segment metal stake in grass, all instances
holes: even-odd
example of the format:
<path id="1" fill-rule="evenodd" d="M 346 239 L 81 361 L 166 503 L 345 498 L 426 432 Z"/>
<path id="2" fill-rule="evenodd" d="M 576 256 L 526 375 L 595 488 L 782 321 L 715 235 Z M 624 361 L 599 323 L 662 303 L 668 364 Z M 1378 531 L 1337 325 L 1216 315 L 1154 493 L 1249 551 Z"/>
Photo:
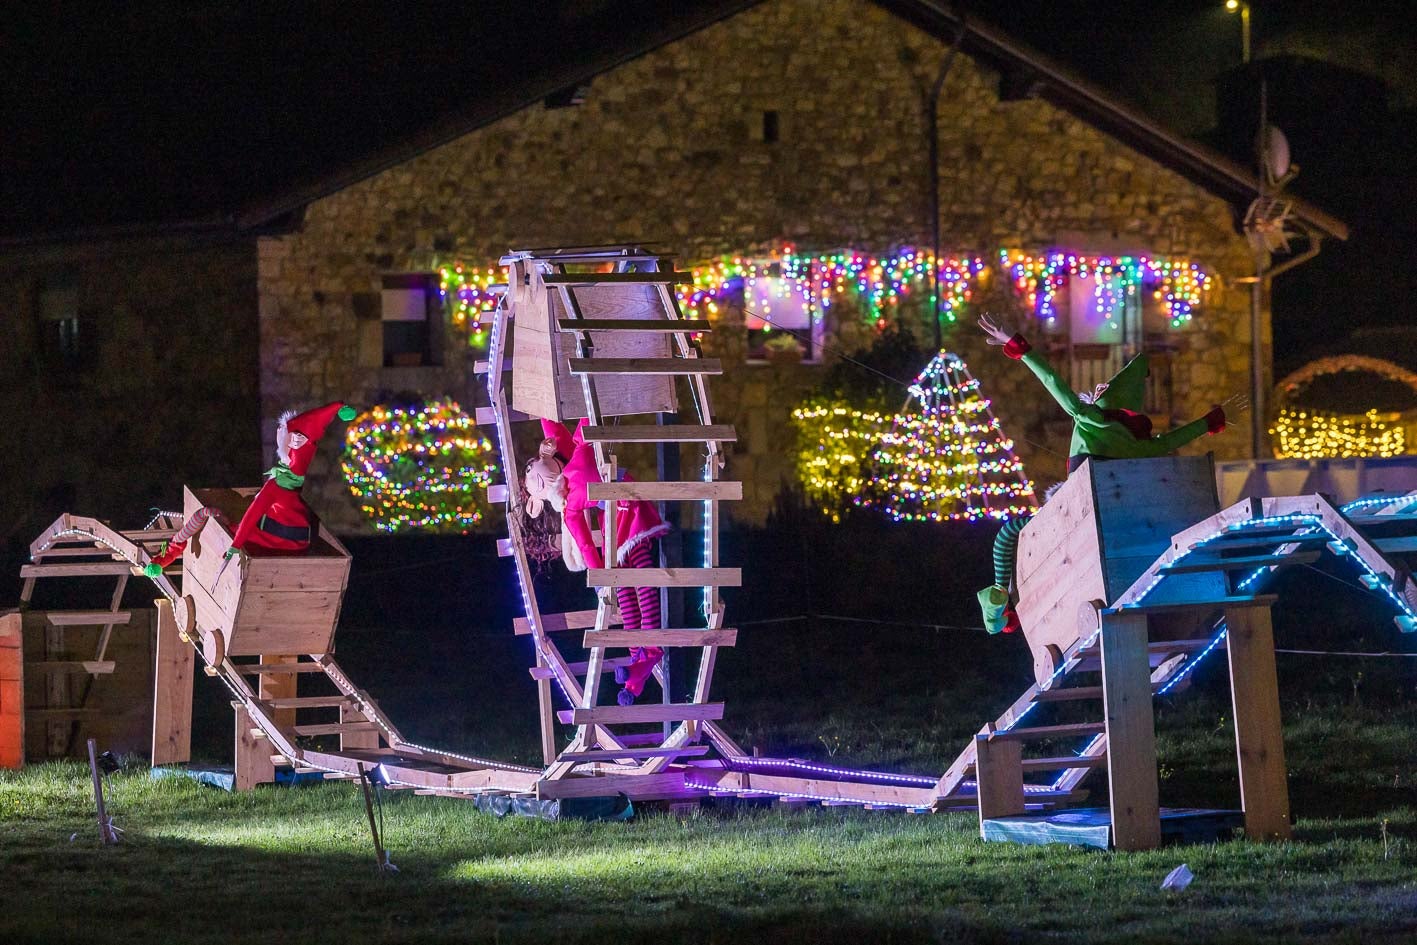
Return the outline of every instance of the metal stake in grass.
<path id="1" fill-rule="evenodd" d="M 397 867 L 390 862 L 388 855 L 382 844 L 380 832 L 374 816 L 373 793 L 373 788 L 364 765 L 359 763 L 358 770 L 368 819 L 376 855 L 377 870 L 381 873 L 388 872 L 397 872 Z"/>
<path id="2" fill-rule="evenodd" d="M 106 813 L 102 781 L 98 763 L 95 739 L 91 738 L 87 740 L 87 748 L 93 783 L 96 804 L 97 820 L 101 842 L 105 845 L 112 845 L 118 842 L 117 830 L 114 826 L 111 819 Z"/>

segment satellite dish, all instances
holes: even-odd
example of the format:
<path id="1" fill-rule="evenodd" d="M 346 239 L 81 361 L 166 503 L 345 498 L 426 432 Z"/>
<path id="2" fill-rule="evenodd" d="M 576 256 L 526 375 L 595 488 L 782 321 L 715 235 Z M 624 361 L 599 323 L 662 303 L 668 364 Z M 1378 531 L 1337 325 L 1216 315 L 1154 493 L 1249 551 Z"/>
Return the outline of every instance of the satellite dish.
<path id="1" fill-rule="evenodd" d="M 1290 147 L 1286 136 L 1277 126 L 1265 124 L 1260 132 L 1259 150 L 1262 167 L 1270 186 L 1280 186 L 1289 180 L 1298 169 L 1292 164 Z"/>

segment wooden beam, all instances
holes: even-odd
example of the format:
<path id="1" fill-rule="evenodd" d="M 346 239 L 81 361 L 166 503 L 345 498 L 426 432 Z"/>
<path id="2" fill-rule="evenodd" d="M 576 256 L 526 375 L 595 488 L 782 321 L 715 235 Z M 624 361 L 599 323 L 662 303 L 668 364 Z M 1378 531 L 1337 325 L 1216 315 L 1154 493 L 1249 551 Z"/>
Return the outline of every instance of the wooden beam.
<path id="1" fill-rule="evenodd" d="M 1017 742 L 995 742 L 983 733 L 976 737 L 976 792 L 980 822 L 990 819 L 1024 814 L 1026 805 L 1021 758 L 1022 745 Z"/>
<path id="2" fill-rule="evenodd" d="M 702 319 L 635 319 L 563 318 L 558 320 L 558 329 L 563 332 L 597 331 L 674 333 L 678 332 L 707 333 L 713 330 L 709 322 Z"/>
<path id="3" fill-rule="evenodd" d="M 379 732 L 379 726 L 372 722 L 349 722 L 318 724 L 294 725 L 290 730 L 297 735 L 311 736 L 337 734 L 342 735 L 353 732 Z"/>
<path id="4" fill-rule="evenodd" d="M 584 442 L 591 443 L 651 442 L 736 442 L 736 432 L 731 425 L 711 424 L 707 425 L 653 424 L 642 425 L 634 424 L 622 424 L 605 426 L 586 426 L 581 429 Z"/>
<path id="5" fill-rule="evenodd" d="M 1373 538 L 1372 543 L 1379 551 L 1386 555 L 1396 555 L 1417 554 L 1417 535 L 1386 538 Z"/>
<path id="6" fill-rule="evenodd" d="M 676 747 L 660 747 L 612 750 L 608 749 L 563 752 L 557 760 L 566 761 L 586 762 L 658 757 L 701 756 L 708 752 L 709 745 L 687 745 Z"/>
<path id="7" fill-rule="evenodd" d="M 612 483 L 587 483 L 587 496 L 592 501 L 612 500 L 617 501 L 701 501 L 706 500 L 733 501 L 742 499 L 743 491 L 742 483 L 738 481 L 696 481 L 650 482 L 625 481 Z"/>
<path id="8" fill-rule="evenodd" d="M 235 710 L 235 736 L 234 789 L 240 791 L 249 790 L 262 783 L 274 782 L 274 765 L 271 760 L 270 746 L 262 739 L 253 734 L 253 720 L 244 706 L 238 706 Z"/>
<path id="9" fill-rule="evenodd" d="M 1258 840 L 1285 840 L 1291 837 L 1289 798 L 1270 610 L 1258 608 L 1244 608 L 1226 612 L 1229 647 L 1229 663 L 1242 803 L 1247 837 Z"/>
<path id="10" fill-rule="evenodd" d="M 990 741 L 1024 741 L 1063 737 L 1077 737 L 1100 734 L 1105 731 L 1105 724 L 1100 723 L 1077 723 L 1047 726 L 1029 727 L 1017 727 L 1004 731 L 996 731 L 987 736 Z"/>
<path id="11" fill-rule="evenodd" d="M 579 629 L 583 630 L 596 626 L 597 610 L 584 610 L 561 613 L 544 613 L 540 615 L 540 629 L 545 632 L 554 632 Z M 515 635 L 528 635 L 532 632 L 529 620 L 523 616 L 513 620 Z"/>
<path id="12" fill-rule="evenodd" d="M 741 568 L 617 568 L 613 569 L 587 569 L 587 587 L 692 587 L 701 586 L 724 587 L 736 587 L 741 585 Z"/>
<path id="13" fill-rule="evenodd" d="M 152 738 L 150 755 L 153 766 L 191 761 L 192 710 L 195 670 L 195 650 L 181 640 L 170 600 L 160 599 L 156 603 L 157 620 L 155 656 Z"/>
<path id="14" fill-rule="evenodd" d="M 292 673 L 323 673 L 325 668 L 314 662 L 298 663 L 293 662 L 287 663 L 257 662 L 258 663 L 233 664 L 241 675 L 285 674 Z"/>
<path id="15" fill-rule="evenodd" d="M 25 579 L 32 578 L 128 575 L 132 573 L 134 567 L 125 561 L 102 561 L 54 564 L 22 564 L 20 576 Z"/>
<path id="16" fill-rule="evenodd" d="M 273 709 L 297 708 L 325 708 L 349 705 L 352 701 L 352 697 L 345 695 L 326 695 L 322 696 L 289 696 L 266 698 L 261 699 Z"/>
<path id="17" fill-rule="evenodd" d="M 631 657 L 625 657 L 606 658 L 602 660 L 601 673 L 611 672 L 616 668 L 628 667 L 632 662 Z M 529 668 L 529 673 L 534 680 L 549 680 L 555 678 L 555 671 L 548 667 L 539 665 Z M 569 662 L 565 665 L 569 671 L 577 675 L 583 675 L 587 672 L 589 665 L 588 661 Z"/>
<path id="18" fill-rule="evenodd" d="M 1244 538 L 1229 540 L 1224 542 L 1198 543 L 1191 546 L 1192 551 L 1227 551 L 1265 549 L 1272 549 L 1281 545 L 1292 545 L 1298 547 L 1321 547 L 1330 540 L 1328 534 L 1319 534 L 1289 537 L 1259 538 Z"/>
<path id="19" fill-rule="evenodd" d="M 573 358 L 569 359 L 569 371 L 572 376 L 589 375 L 636 375 L 647 376 L 684 375 L 719 375 L 723 373 L 721 361 L 716 358 Z"/>
<path id="20" fill-rule="evenodd" d="M 1160 614 L 1173 613 L 1200 608 L 1214 608 L 1269 607 L 1277 600 L 1277 595 L 1232 595 L 1202 600 L 1158 603 L 1152 604 L 1128 605 L 1122 608 L 1110 608 L 1103 611 L 1103 615 L 1122 613 L 1131 614 Z"/>
<path id="21" fill-rule="evenodd" d="M 648 703 L 639 705 L 623 706 L 598 706 L 590 708 L 576 708 L 570 711 L 572 724 L 626 724 L 709 719 L 723 719 L 724 703 L 688 704 L 664 704 Z"/>
<path id="22" fill-rule="evenodd" d="M 121 610 L 116 611 L 98 610 L 78 610 L 74 611 L 42 611 L 46 623 L 55 626 L 98 626 L 129 623 L 131 619 L 131 611 Z"/>
<path id="23" fill-rule="evenodd" d="M 570 777 L 553 780 L 542 779 L 536 782 L 536 791 L 540 798 L 556 798 L 613 796 L 623 793 L 633 798 L 648 797 L 670 797 L 684 794 L 686 790 L 684 785 L 685 777 L 683 772 L 672 772 L 638 775 L 631 774 L 584 777 Z"/>
<path id="24" fill-rule="evenodd" d="M 115 671 L 116 663 L 112 660 L 49 660 L 27 663 L 27 668 L 32 671 L 44 673 L 64 673 L 98 675 L 110 675 Z"/>
<path id="25" fill-rule="evenodd" d="M 1313 563 L 1320 557 L 1320 551 L 1305 551 L 1287 555 L 1261 555 L 1226 558 L 1208 558 L 1193 560 L 1194 556 L 1160 568 L 1160 574 L 1174 574 L 1242 570 L 1264 567 L 1281 567 Z"/>
<path id="26" fill-rule="evenodd" d="M 666 272 L 593 272 L 543 273 L 541 279 L 544 285 L 570 286 L 636 284 L 691 284 L 694 278 L 690 273 L 664 271 Z"/>
<path id="27" fill-rule="evenodd" d="M 1160 845 L 1159 793 L 1152 696 L 1147 649 L 1148 618 L 1143 613 L 1103 614 L 1101 630 L 1102 674 L 1113 846 L 1122 850 L 1154 849 Z"/>
<path id="28" fill-rule="evenodd" d="M 662 647 L 735 646 L 737 629 L 718 629 L 615 630 L 599 631 L 588 631 L 583 637 L 583 646 L 589 648 L 595 646 L 610 647 L 658 646 Z"/>

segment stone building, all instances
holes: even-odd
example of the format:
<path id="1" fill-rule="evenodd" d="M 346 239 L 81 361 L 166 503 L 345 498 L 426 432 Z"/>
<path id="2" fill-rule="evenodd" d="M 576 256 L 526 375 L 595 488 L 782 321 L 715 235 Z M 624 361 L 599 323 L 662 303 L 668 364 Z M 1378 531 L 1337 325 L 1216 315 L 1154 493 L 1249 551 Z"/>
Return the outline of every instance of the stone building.
<path id="1" fill-rule="evenodd" d="M 934 0 L 741 0 L 700 6 L 670 31 L 634 34 L 621 46 L 519 81 L 514 93 L 472 100 L 460 120 L 446 121 L 238 207 L 199 238 L 187 236 L 179 251 L 156 243 L 121 260 L 83 240 L 8 250 L 0 260 L 8 317 L 62 338 L 46 273 L 55 267 L 97 291 L 142 280 L 147 265 L 180 267 L 188 299 L 213 311 L 187 310 L 186 340 L 176 349 L 120 340 L 165 316 L 139 305 L 118 316 L 106 367 L 85 393 L 95 398 L 122 396 L 130 358 L 206 397 L 203 422 L 230 430 L 233 448 L 253 444 L 256 422 L 269 460 L 276 416 L 286 408 L 339 398 L 365 406 L 450 397 L 469 408 L 482 402 L 472 369 L 479 348 L 437 295 L 441 267 L 489 268 L 508 248 L 649 241 L 678 257 L 681 270 L 734 258 L 759 263 L 771 279 L 783 251 L 884 260 L 937 245 L 942 257 L 980 260 L 968 279 L 971 296 L 943 340 L 971 363 L 1034 477 L 1060 478 L 1068 428 L 1025 370 L 985 350 L 972 316 L 987 307 L 1044 341 L 1078 388 L 1090 387 L 1137 350 L 1152 350 L 1159 366 L 1150 409 L 1163 429 L 1249 387 L 1249 277 L 1255 265 L 1238 222 L 1256 192 L 1253 174 L 1163 127 L 985 25 L 962 21 Z M 714 387 L 715 412 L 740 429 L 729 474 L 746 482 L 739 515 L 758 522 L 792 474 L 788 418 L 836 356 L 871 339 L 861 304 L 840 304 L 803 334 L 811 339 L 802 359 L 769 357 L 753 307 L 739 295 L 719 305 L 710 348 L 725 359 L 726 378 Z M 1091 261 L 1121 256 L 1165 260 L 1210 279 L 1190 317 L 1160 297 L 1176 285 L 1148 277 L 1128 287 L 1088 276 Z M 337 468 L 315 468 L 305 494 L 335 528 L 359 529 L 363 520 Z M 1039 299 L 1018 290 L 1013 265 L 1063 253 L 1052 302 L 1063 318 L 1039 321 Z M 1293 222 L 1311 241 L 1347 235 L 1342 223 L 1298 201 Z M 1249 438 L 1240 430 L 1202 444 L 1226 458 L 1248 455 Z M 1121 319 L 1110 331 L 1085 322 L 1084 309 Z M 1087 307 L 1086 299 L 1115 291 L 1135 295 Z M 936 79 L 942 82 L 933 121 L 927 103 Z M 216 478 L 231 471 L 218 464 L 199 471 Z"/>

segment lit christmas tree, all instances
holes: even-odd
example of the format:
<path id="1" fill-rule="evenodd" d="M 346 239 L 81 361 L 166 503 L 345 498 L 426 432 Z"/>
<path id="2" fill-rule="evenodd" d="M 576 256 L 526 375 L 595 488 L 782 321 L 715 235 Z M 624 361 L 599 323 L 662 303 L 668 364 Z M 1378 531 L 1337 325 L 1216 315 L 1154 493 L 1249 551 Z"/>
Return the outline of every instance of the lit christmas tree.
<path id="1" fill-rule="evenodd" d="M 898 415 L 874 456 L 877 464 L 875 488 L 865 490 L 859 504 L 881 506 L 895 521 L 935 521 L 990 518 L 1004 520 L 1035 507 L 1034 489 L 990 405 L 962 359 L 952 353 L 941 352 L 927 365 L 910 387 L 911 399 Z"/>

